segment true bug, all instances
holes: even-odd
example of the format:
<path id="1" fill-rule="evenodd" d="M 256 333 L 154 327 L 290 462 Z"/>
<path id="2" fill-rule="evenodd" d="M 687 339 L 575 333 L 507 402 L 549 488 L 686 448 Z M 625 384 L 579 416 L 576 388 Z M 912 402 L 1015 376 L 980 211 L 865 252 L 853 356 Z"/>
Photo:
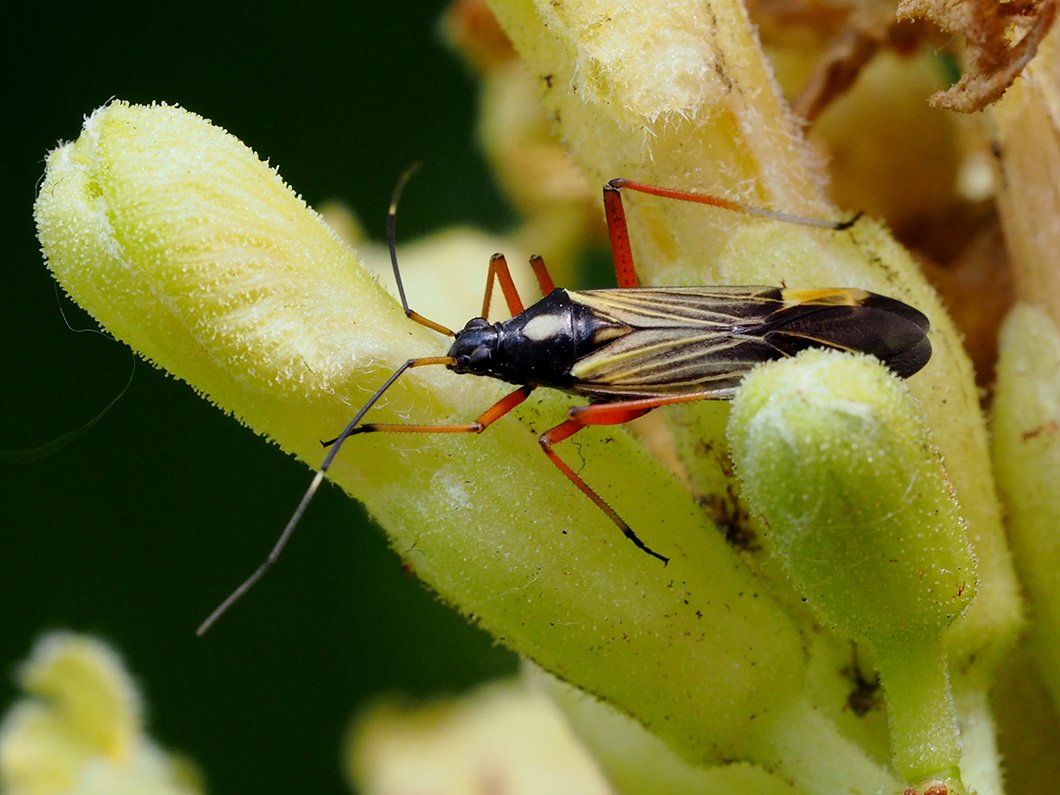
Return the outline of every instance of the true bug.
<path id="1" fill-rule="evenodd" d="M 589 404 L 571 409 L 566 419 L 539 436 L 540 447 L 559 470 L 614 522 L 624 535 L 640 549 L 666 564 L 668 558 L 646 545 L 609 504 L 556 454 L 553 446 L 588 426 L 622 424 L 663 405 L 732 397 L 745 373 L 759 363 L 792 355 L 813 346 L 875 355 L 902 378 L 918 372 L 931 357 L 928 317 L 901 301 L 855 288 L 797 290 L 774 286 L 643 288 L 638 285 L 621 195 L 623 189 L 832 230 L 848 229 L 856 220 L 833 222 L 772 211 L 704 194 L 613 178 L 603 187 L 603 201 L 619 288 L 573 291 L 555 287 L 541 256 L 529 260 L 544 298 L 525 309 L 502 253 L 490 260 L 482 313 L 456 332 L 410 309 L 397 263 L 395 236 L 396 206 L 411 170 L 398 181 L 387 216 L 387 241 L 400 301 L 408 318 L 454 340 L 447 355 L 407 359 L 378 389 L 336 438 L 323 444 L 331 448 L 266 561 L 198 627 L 201 635 L 274 564 L 345 440 L 354 435 L 373 432 L 438 433 L 479 433 L 520 404 L 538 387 L 550 387 L 590 398 Z M 518 386 L 466 425 L 362 424 L 363 417 L 408 369 L 441 364 L 456 373 L 486 376 Z M 499 283 L 512 318 L 494 324 L 486 320 L 495 283 Z"/>

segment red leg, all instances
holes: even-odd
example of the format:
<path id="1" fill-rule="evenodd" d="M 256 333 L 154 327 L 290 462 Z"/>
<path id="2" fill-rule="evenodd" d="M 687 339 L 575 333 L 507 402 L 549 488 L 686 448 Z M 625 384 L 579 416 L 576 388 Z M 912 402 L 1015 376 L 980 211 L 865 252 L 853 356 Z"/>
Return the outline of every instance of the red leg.
<path id="1" fill-rule="evenodd" d="M 275 564 L 324 479 L 325 475 L 346 439 L 371 426 L 360 426 L 362 418 L 403 374 L 411 369 L 426 366 L 454 364 L 454 360 L 448 356 L 409 359 L 397 369 L 358 411 L 338 437 L 324 444 L 331 447 L 277 541 L 264 562 L 234 591 L 217 607 L 197 629 L 196 634 L 201 636 Z M 532 389 L 525 387 L 508 395 L 482 414 L 473 426 L 456 426 L 457 430 L 478 432 L 523 401 Z M 423 430 L 423 427 L 412 426 L 411 430 Z"/>
<path id="2" fill-rule="evenodd" d="M 724 198 L 714 195 L 658 186 L 618 178 L 610 181 L 605 188 L 605 205 L 607 200 L 606 193 L 609 189 L 617 194 L 622 188 L 660 197 L 701 204 L 771 219 L 784 221 L 806 226 L 835 230 L 847 229 L 856 221 L 858 216 L 842 221 L 815 218 L 777 211 Z M 624 214 L 621 221 L 625 227 Z M 610 228 L 610 213 L 607 220 Z M 620 206 L 622 200 L 615 200 Z"/>
<path id="3" fill-rule="evenodd" d="M 541 290 L 542 296 L 546 296 L 555 290 L 555 286 L 542 257 L 538 255 L 532 255 L 530 258 L 530 263 Z"/>
<path id="4" fill-rule="evenodd" d="M 669 559 L 647 546 L 609 504 L 562 460 L 554 450 L 553 445 L 567 439 L 587 426 L 622 424 L 633 420 L 660 406 L 717 398 L 721 395 L 716 390 L 614 402 L 602 402 L 574 408 L 569 411 L 567 420 L 551 429 L 540 437 L 539 442 L 543 450 L 556 467 L 596 505 L 604 512 L 621 531 L 628 538 L 640 549 L 666 563 Z"/>
<path id="5" fill-rule="evenodd" d="M 616 191 L 626 189 L 660 197 L 703 204 L 741 212 L 753 212 L 757 210 L 763 212 L 772 217 L 772 211 L 747 205 L 717 196 L 641 183 L 621 178 L 610 180 L 608 186 Z"/>
<path id="6" fill-rule="evenodd" d="M 539 439 L 542 449 L 556 467 L 598 507 L 603 511 L 627 538 L 643 551 L 667 564 L 669 559 L 647 546 L 609 504 L 563 461 L 553 449 L 553 445 L 567 439 L 584 428 L 585 424 L 575 419 L 569 419 L 543 434 Z M 634 415 L 646 413 L 647 409 Z"/>
<path id="7" fill-rule="evenodd" d="M 784 214 L 777 214 L 714 196 L 667 188 L 617 178 L 610 181 L 603 187 L 603 199 L 617 281 L 619 288 L 633 288 L 639 285 L 630 243 L 627 221 L 621 197 L 621 189 L 628 189 L 660 197 L 699 203 L 726 209 L 776 217 Z"/>
<path id="8" fill-rule="evenodd" d="M 532 385 L 519 388 L 502 398 L 481 414 L 472 423 L 449 425 L 422 425 L 366 423 L 355 428 L 351 435 L 364 433 L 383 432 L 410 433 L 481 433 L 493 423 L 526 400 L 533 390 Z"/>
<path id="9" fill-rule="evenodd" d="M 494 282 L 499 280 L 511 317 L 524 312 L 524 306 L 513 281 L 509 267 L 503 254 L 498 253 L 491 256 L 481 317 L 488 318 Z"/>
<path id="10" fill-rule="evenodd" d="M 639 285 L 629 239 L 628 228 L 620 192 L 621 185 L 616 185 L 617 180 L 613 180 L 603 187 L 603 200 L 617 282 L 619 288 L 635 288 Z"/>
<path id="11" fill-rule="evenodd" d="M 622 424 L 642 416 L 652 409 L 662 406 L 716 399 L 727 399 L 731 397 L 731 390 L 715 390 L 612 402 L 603 402 L 575 407 L 569 410 L 568 418 L 582 425 L 607 425 Z"/>
<path id="12" fill-rule="evenodd" d="M 498 253 L 491 257 L 486 289 L 483 303 L 482 318 L 488 317 L 494 282 L 499 281 L 511 316 L 518 315 L 524 311 L 524 306 L 515 286 L 509 267 L 503 254 Z M 543 295 L 547 295 L 554 290 L 555 286 L 548 272 L 543 259 L 537 255 L 533 255 L 530 259 L 530 263 Z"/>

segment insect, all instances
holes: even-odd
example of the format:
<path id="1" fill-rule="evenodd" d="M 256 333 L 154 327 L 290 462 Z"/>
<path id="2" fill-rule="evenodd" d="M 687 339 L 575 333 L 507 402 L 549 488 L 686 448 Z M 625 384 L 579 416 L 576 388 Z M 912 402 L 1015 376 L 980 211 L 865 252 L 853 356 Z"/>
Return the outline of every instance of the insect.
<path id="1" fill-rule="evenodd" d="M 589 426 L 622 424 L 661 406 L 732 397 L 744 375 L 758 363 L 791 356 L 810 346 L 873 354 L 903 378 L 918 372 L 931 357 L 928 317 L 896 299 L 853 288 L 798 289 L 770 286 L 714 287 L 639 287 L 620 193 L 623 189 L 832 230 L 848 229 L 856 220 L 828 221 L 767 210 L 709 195 L 614 178 L 603 187 L 603 201 L 619 288 L 578 291 L 556 288 L 541 256 L 529 261 L 544 297 L 528 308 L 523 305 L 503 254 L 495 254 L 490 261 L 482 313 L 456 332 L 410 309 L 397 263 L 395 236 L 396 206 L 411 170 L 397 184 L 387 217 L 387 239 L 400 301 L 408 318 L 454 340 L 447 355 L 407 359 L 378 389 L 336 438 L 324 444 L 330 448 L 305 494 L 266 561 L 199 626 L 202 634 L 274 564 L 344 442 L 353 435 L 380 432 L 423 433 L 480 433 L 523 402 L 540 386 L 588 397 L 589 404 L 571 409 L 564 420 L 539 436 L 540 448 L 564 476 L 598 507 L 636 547 L 665 564 L 669 559 L 646 544 L 609 504 L 556 453 L 554 446 Z M 409 369 L 440 365 L 456 373 L 486 376 L 518 387 L 464 425 L 383 424 L 362 421 L 379 399 Z M 486 320 L 495 284 L 499 284 L 512 318 L 494 324 Z"/>

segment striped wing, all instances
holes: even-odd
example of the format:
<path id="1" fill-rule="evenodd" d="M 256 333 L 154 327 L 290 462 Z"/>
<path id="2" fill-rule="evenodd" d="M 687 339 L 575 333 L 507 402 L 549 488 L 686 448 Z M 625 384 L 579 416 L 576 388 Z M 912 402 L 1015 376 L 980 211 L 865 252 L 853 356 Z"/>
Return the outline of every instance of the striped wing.
<path id="1" fill-rule="evenodd" d="M 608 323 L 629 328 L 578 360 L 571 369 L 571 391 L 610 400 L 712 391 L 719 397 L 730 396 L 746 372 L 759 363 L 789 356 L 811 346 L 874 354 L 905 378 L 926 364 L 931 350 L 926 335 L 930 323 L 922 313 L 899 301 L 857 289 L 795 290 L 773 287 L 700 287 L 696 288 L 644 288 L 571 292 L 569 297 Z"/>

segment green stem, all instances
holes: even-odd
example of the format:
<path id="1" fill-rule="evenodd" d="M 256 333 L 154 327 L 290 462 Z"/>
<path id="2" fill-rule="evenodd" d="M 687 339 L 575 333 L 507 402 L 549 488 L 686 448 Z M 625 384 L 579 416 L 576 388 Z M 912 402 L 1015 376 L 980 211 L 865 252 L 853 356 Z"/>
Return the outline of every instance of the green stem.
<path id="1" fill-rule="evenodd" d="M 965 793 L 959 770 L 961 749 L 956 710 L 949 688 L 945 651 L 938 638 L 918 638 L 914 640 L 905 639 L 878 646 L 875 650 L 877 664 L 887 700 L 894 766 L 899 775 L 913 787 L 935 782 L 946 783 L 951 793 Z"/>

